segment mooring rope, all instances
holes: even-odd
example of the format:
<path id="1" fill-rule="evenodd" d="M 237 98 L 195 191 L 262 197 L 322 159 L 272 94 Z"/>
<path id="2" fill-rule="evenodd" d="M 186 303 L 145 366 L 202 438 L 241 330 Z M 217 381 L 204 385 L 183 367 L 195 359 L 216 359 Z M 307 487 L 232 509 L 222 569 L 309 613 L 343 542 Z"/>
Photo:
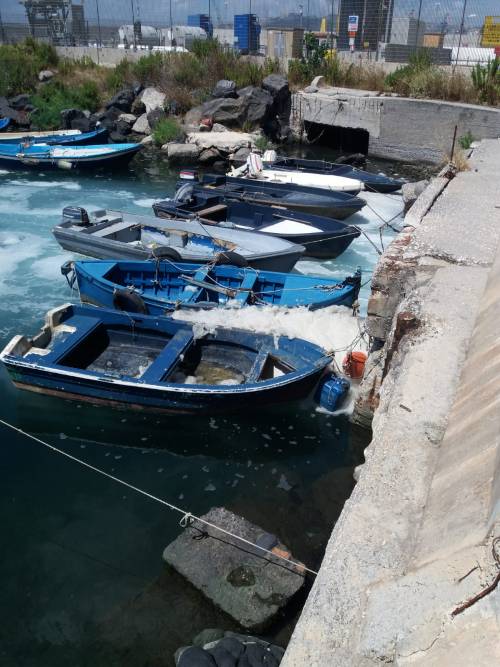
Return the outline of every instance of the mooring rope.
<path id="1" fill-rule="evenodd" d="M 62 450 L 0 418 L 0 424 L 34 441 L 55 452 L 92 471 L 128 488 L 133 491 L 165 506 L 174 511 L 179 512 L 182 516 L 180 523 L 181 527 L 185 528 L 189 526 L 193 519 L 208 527 L 212 528 L 249 546 L 282 561 L 292 566 L 294 570 L 304 571 L 316 576 L 318 572 L 305 566 L 301 562 L 295 561 L 258 545 L 246 539 L 208 521 L 171 503 L 125 481 L 69 453 Z"/>

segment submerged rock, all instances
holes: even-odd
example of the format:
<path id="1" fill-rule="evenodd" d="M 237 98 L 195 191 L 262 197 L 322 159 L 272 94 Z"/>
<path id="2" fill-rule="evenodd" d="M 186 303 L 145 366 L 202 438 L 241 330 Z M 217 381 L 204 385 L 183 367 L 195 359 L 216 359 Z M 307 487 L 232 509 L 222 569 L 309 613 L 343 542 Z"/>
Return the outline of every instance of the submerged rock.
<path id="1" fill-rule="evenodd" d="M 194 144 L 170 143 L 162 146 L 162 150 L 166 150 L 168 159 L 173 162 L 192 162 L 197 160 L 200 154 L 200 148 Z"/>
<path id="2" fill-rule="evenodd" d="M 271 644 L 257 637 L 234 633 L 229 631 L 225 632 L 217 630 L 203 630 L 193 641 L 194 647 L 183 647 L 177 651 L 174 657 L 177 667 L 189 667 L 193 665 L 200 667 L 207 665 L 215 665 L 219 667 L 278 667 L 284 655 L 284 649 L 279 646 Z M 204 644 L 201 640 L 205 637 L 209 638 L 217 633 L 217 639 Z"/>
<path id="3" fill-rule="evenodd" d="M 237 539 L 195 521 L 176 540 L 166 547 L 163 554 L 164 560 L 182 575 L 216 605 L 235 619 L 245 628 L 251 630 L 261 630 L 270 624 L 279 612 L 301 588 L 304 582 L 303 566 L 297 562 L 288 564 L 283 560 L 242 543 Z M 262 539 L 266 545 L 276 542 L 276 537 L 269 541 L 268 534 L 257 526 L 223 508 L 213 508 L 202 518 L 256 544 Z M 291 555 L 285 545 L 279 544 L 272 551 L 291 559 Z M 200 532 L 213 539 L 193 540 Z"/>

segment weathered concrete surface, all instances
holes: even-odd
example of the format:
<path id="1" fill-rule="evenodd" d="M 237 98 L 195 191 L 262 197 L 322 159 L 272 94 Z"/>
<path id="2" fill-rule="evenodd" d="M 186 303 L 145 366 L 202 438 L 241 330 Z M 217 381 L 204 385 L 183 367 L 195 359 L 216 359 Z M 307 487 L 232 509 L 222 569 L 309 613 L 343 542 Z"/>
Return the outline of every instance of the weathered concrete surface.
<path id="1" fill-rule="evenodd" d="M 303 121 L 347 128 L 363 129 L 369 132 L 369 155 L 397 160 L 428 161 L 434 163 L 442 162 L 445 155 L 450 153 L 455 124 L 458 128 L 457 137 L 470 132 L 476 139 L 495 138 L 500 137 L 500 109 L 475 105 L 450 102 L 383 96 L 373 92 L 333 88 L 321 88 L 315 93 L 300 92 L 294 102 L 294 108 L 299 108 Z"/>
<path id="2" fill-rule="evenodd" d="M 250 146 L 255 147 L 255 140 L 258 135 L 247 133 L 232 131 L 224 132 L 188 132 L 186 142 L 196 144 L 200 150 L 212 148 L 226 152 L 231 153 L 241 148 Z"/>
<path id="3" fill-rule="evenodd" d="M 373 422 L 373 435 L 358 482 L 335 527 L 319 573 L 282 663 L 283 667 L 369 665 L 375 664 L 460 666 L 500 664 L 499 588 L 453 618 L 450 612 L 493 582 L 498 571 L 492 551 L 494 537 L 500 533 L 500 207 L 495 209 L 500 165 L 500 141 L 487 141 L 472 155 L 472 171 L 459 174 L 445 189 L 410 236 L 398 259 L 405 264 L 405 288 L 385 344 L 386 359 L 378 409 Z M 398 313 L 413 313 L 419 326 L 402 335 L 395 346 Z"/>
<path id="4" fill-rule="evenodd" d="M 291 564 L 231 537 L 195 520 L 180 536 L 165 548 L 163 558 L 216 605 L 249 630 L 260 631 L 272 622 L 280 609 L 286 605 L 304 584 L 304 572 L 302 563 Z M 201 518 L 249 541 L 290 559 L 291 555 L 286 547 L 274 536 L 266 533 L 257 526 L 223 508 L 213 508 Z M 199 539 L 204 533 L 208 539 Z"/>

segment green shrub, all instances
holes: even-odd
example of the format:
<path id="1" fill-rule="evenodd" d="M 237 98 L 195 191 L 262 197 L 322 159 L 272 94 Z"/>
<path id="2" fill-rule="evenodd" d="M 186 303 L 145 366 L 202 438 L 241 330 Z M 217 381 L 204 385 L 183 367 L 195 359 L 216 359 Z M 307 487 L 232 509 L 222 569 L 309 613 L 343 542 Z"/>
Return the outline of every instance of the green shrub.
<path id="1" fill-rule="evenodd" d="M 487 104 L 494 105 L 498 104 L 500 100 L 500 59 L 497 57 L 485 65 L 476 64 L 471 73 L 473 85 L 477 92 L 481 101 Z"/>
<path id="2" fill-rule="evenodd" d="M 152 133 L 154 140 L 157 145 L 162 145 L 175 140 L 182 138 L 182 131 L 178 122 L 175 118 L 170 117 L 159 121 Z"/>
<path id="3" fill-rule="evenodd" d="M 466 150 L 470 148 L 475 139 L 474 138 L 470 131 L 468 129 L 467 133 L 459 138 L 458 142 L 462 149 Z"/>
<path id="4" fill-rule="evenodd" d="M 51 45 L 28 38 L 23 42 L 13 45 L 0 45 L 0 95 L 12 95 L 31 92 L 35 89 L 38 82 L 38 74 L 40 70 L 57 66 L 59 59 L 56 51 Z"/>
<path id="5" fill-rule="evenodd" d="M 56 129 L 60 126 L 61 120 L 60 113 L 63 109 L 74 107 L 84 110 L 95 111 L 99 108 L 101 100 L 98 88 L 96 83 L 92 81 L 87 81 L 77 86 L 71 88 L 60 82 L 56 81 L 51 81 L 40 89 L 37 94 L 33 96 L 32 101 L 37 110 L 32 115 L 33 123 L 41 129 Z"/>

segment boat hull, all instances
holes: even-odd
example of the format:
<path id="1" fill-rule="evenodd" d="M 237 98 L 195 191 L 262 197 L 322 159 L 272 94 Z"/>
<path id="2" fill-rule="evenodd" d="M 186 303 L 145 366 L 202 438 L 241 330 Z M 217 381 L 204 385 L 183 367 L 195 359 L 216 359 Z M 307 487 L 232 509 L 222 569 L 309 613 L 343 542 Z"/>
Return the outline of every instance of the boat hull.
<path id="1" fill-rule="evenodd" d="M 100 259 L 119 259 L 144 261 L 151 260 L 151 251 L 146 250 L 129 244 L 111 241 L 105 239 L 87 238 L 81 233 L 71 233 L 56 227 L 53 231 L 54 236 L 63 249 L 85 256 Z M 296 250 L 292 250 L 286 253 L 274 253 L 254 255 L 246 257 L 249 266 L 262 270 L 285 272 L 290 272 L 303 254 L 302 248 L 298 245 Z M 197 261 L 201 263 L 213 262 L 214 254 L 208 254 L 204 256 L 197 257 Z"/>
<path id="2" fill-rule="evenodd" d="M 109 149 L 109 152 L 98 155 L 78 156 L 60 154 L 56 156 L 46 156 L 40 152 L 35 152 L 29 149 L 21 156 L 15 152 L 6 152 L 8 146 L 0 147 L 0 164 L 11 167 L 22 169 L 87 169 L 115 166 L 125 166 L 143 146 L 139 144 L 134 144 L 125 149 Z M 62 148 L 69 151 L 72 147 L 56 146 L 51 146 L 50 149 Z M 78 148 L 85 150 L 85 146 L 74 148 L 75 152 Z"/>
<path id="3" fill-rule="evenodd" d="M 176 267 L 171 263 L 125 262 L 105 262 L 81 261 L 73 264 L 81 302 L 112 309 L 118 307 L 123 311 L 138 306 L 131 294 L 139 297 L 139 305 L 144 305 L 149 315 L 162 316 L 178 309 L 209 309 L 217 307 L 228 307 L 254 305 L 270 305 L 288 308 L 303 307 L 313 310 L 334 305 L 351 307 L 358 297 L 361 281 L 360 271 L 343 281 L 329 280 L 321 277 L 260 271 L 255 276 L 255 271 L 228 266 L 214 267 L 204 274 L 202 264 L 180 264 Z M 212 285 L 216 288 L 211 290 L 199 285 L 194 289 L 193 281 L 202 269 L 203 278 L 202 285 Z M 116 292 L 121 290 L 124 295 L 124 302 L 116 302 Z M 66 275 L 70 272 L 65 264 L 62 270 Z M 223 293 L 225 287 L 229 292 Z"/>
<path id="4" fill-rule="evenodd" d="M 7 345 L 0 356 L 16 387 L 46 395 L 120 408 L 179 414 L 214 414 L 259 408 L 272 404 L 301 399 L 311 394 L 332 360 L 318 347 L 305 341 L 227 329 L 196 337 L 192 326 L 165 318 L 66 304 L 47 313 L 45 323 L 38 335 L 31 338 L 16 336 Z"/>
<path id="5" fill-rule="evenodd" d="M 99 129 L 85 133 L 73 134 L 60 134 L 56 132 L 52 133 L 44 132 L 40 133 L 21 132 L 0 134 L 0 146 L 7 144 L 18 144 L 23 141 L 28 140 L 34 143 L 53 145 L 75 146 L 105 143 L 109 134 L 105 128 Z"/>

